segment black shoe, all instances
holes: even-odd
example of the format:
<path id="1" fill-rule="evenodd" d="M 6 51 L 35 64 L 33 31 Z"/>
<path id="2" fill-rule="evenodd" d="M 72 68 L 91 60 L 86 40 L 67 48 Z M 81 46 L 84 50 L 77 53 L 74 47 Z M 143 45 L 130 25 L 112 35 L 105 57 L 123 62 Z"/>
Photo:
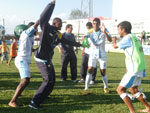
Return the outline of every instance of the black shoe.
<path id="1" fill-rule="evenodd" d="M 40 106 L 36 105 L 32 100 L 31 103 L 29 105 L 30 108 L 36 109 L 36 110 L 40 108 Z"/>

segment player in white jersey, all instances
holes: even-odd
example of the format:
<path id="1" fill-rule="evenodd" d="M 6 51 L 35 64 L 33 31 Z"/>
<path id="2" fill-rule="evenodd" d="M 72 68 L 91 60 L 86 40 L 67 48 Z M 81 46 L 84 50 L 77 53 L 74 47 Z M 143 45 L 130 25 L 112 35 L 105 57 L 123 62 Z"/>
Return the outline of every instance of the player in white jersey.
<path id="1" fill-rule="evenodd" d="M 143 90 L 138 90 L 138 88 L 141 84 L 141 82 L 142 78 L 146 76 L 145 71 L 146 67 L 145 66 L 145 60 L 143 51 L 142 47 L 140 43 L 137 39 L 136 36 L 132 35 L 131 32 L 132 27 L 130 22 L 126 21 L 122 21 L 118 26 L 118 32 L 121 38 L 122 36 L 123 38 L 117 45 L 116 40 L 116 38 L 113 38 L 113 47 L 116 48 L 124 49 L 125 50 L 126 62 L 126 67 L 127 71 L 123 78 L 122 79 L 118 87 L 117 86 L 117 91 L 120 96 L 128 107 L 130 111 L 130 113 L 136 113 L 136 112 L 132 104 L 131 100 L 135 98 L 139 100 L 145 107 L 147 109 L 141 110 L 138 111 L 141 112 L 146 112 L 150 113 L 150 105 L 147 103 L 145 94 L 141 91 Z M 131 94 L 127 93 L 126 91 L 129 87 L 130 89 Z"/>
<path id="2" fill-rule="evenodd" d="M 20 74 L 21 80 L 12 99 L 11 100 L 8 105 L 11 107 L 18 107 L 17 100 L 18 96 L 21 95 L 21 94 L 27 85 L 29 84 L 30 80 L 30 66 L 29 66 L 31 62 L 31 56 L 33 48 L 34 40 L 34 35 L 36 34 L 38 23 L 39 25 L 39 21 L 35 22 L 37 23 L 30 22 L 28 25 L 28 29 L 22 32 L 22 33 L 19 40 L 19 45 L 17 57 L 15 59 L 15 64 L 18 69 Z"/>
<path id="3" fill-rule="evenodd" d="M 94 29 L 93 33 L 90 34 L 90 51 L 89 55 L 88 68 L 88 73 L 86 77 L 85 88 L 85 92 L 87 95 L 88 91 L 89 84 L 92 78 L 92 75 L 94 71 L 94 69 L 96 66 L 97 61 L 98 61 L 102 78 L 104 85 L 104 91 L 105 93 L 109 93 L 108 86 L 108 82 L 106 72 L 106 58 L 105 43 L 106 37 L 109 35 L 105 32 L 105 27 L 103 26 L 104 28 L 102 29 L 100 29 L 100 20 L 97 18 L 96 17 L 93 21 L 93 29 Z"/>

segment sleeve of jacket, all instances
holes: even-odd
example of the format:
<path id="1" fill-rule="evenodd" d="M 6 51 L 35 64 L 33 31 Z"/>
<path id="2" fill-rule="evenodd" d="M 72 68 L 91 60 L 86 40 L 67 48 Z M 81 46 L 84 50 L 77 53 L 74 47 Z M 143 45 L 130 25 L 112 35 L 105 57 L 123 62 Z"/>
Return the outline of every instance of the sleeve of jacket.
<path id="1" fill-rule="evenodd" d="M 80 43 L 68 40 L 63 37 L 60 39 L 60 41 L 61 43 L 66 44 L 73 46 L 79 47 L 82 46 Z"/>
<path id="2" fill-rule="evenodd" d="M 53 12 L 55 5 L 56 4 L 50 3 L 49 3 L 44 10 L 40 16 L 39 22 L 40 24 L 41 29 L 43 29 L 46 24 L 48 24 L 49 21 Z"/>

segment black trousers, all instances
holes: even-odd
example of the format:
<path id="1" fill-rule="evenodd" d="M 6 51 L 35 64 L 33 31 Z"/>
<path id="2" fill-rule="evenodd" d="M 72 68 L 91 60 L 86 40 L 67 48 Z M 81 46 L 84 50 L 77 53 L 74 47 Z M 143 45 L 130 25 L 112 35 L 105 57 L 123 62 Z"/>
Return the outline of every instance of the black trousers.
<path id="1" fill-rule="evenodd" d="M 67 53 L 65 53 L 61 55 L 61 66 L 62 64 L 61 71 L 61 79 L 66 80 L 67 78 L 67 67 L 69 62 L 70 62 L 71 76 L 71 80 L 76 80 L 77 76 L 77 59 L 75 53 L 74 52 L 72 53 L 67 54 L 69 53 L 65 54 Z"/>
<path id="2" fill-rule="evenodd" d="M 54 87 L 55 81 L 55 71 L 52 63 L 50 62 L 46 63 L 36 62 L 37 65 L 40 70 L 40 71 L 42 75 L 43 81 L 41 85 L 34 96 L 32 100 L 35 104 L 39 106 L 48 96 L 52 91 Z"/>
<path id="3" fill-rule="evenodd" d="M 86 78 L 88 68 L 88 64 L 89 56 L 88 54 L 84 53 L 82 58 L 81 69 L 80 74 L 81 78 L 85 80 Z M 96 69 L 95 67 L 94 72 L 92 76 L 92 81 L 95 81 L 96 76 L 97 72 L 97 67 Z"/>

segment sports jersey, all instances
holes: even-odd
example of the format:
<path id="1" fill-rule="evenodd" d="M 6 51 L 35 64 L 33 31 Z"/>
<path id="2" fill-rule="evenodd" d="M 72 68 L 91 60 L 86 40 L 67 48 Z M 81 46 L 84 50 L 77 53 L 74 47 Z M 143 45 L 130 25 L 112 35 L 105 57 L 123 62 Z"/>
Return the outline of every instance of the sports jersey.
<path id="1" fill-rule="evenodd" d="M 17 58 L 21 60 L 21 59 L 28 60 L 30 63 L 31 61 L 32 49 L 34 42 L 34 36 L 35 30 L 33 26 L 32 26 L 23 32 L 22 33 L 19 40 L 19 46 L 17 56 Z"/>
<path id="2" fill-rule="evenodd" d="M 61 33 L 57 30 L 57 28 L 49 24 L 49 21 L 53 12 L 53 10 L 55 6 L 56 5 L 51 3 L 49 4 L 48 4 L 44 11 L 42 13 L 40 17 L 39 22 L 42 32 L 42 35 L 41 35 L 39 47 L 37 51 L 35 51 L 35 60 L 38 61 L 43 62 L 47 61 L 51 61 L 52 57 L 54 53 L 54 49 L 60 42 L 63 43 L 68 44 L 74 46 L 80 47 L 82 45 L 76 42 L 73 42 L 64 38 Z"/>
<path id="3" fill-rule="evenodd" d="M 96 32 L 94 30 L 92 34 L 90 34 L 90 54 L 89 52 L 90 57 L 97 58 L 106 58 L 105 43 L 105 38 L 106 40 L 105 35 L 105 34 L 101 32 L 100 31 L 100 30 Z"/>
<path id="4" fill-rule="evenodd" d="M 132 35 L 131 34 L 127 34 L 129 35 L 124 36 L 122 40 L 120 40 L 122 41 L 117 44 L 120 49 L 124 49 L 125 51 L 126 61 L 125 59 L 126 66 L 128 73 L 132 73 L 133 74 L 138 72 L 138 70 L 136 68 L 134 60 L 139 60 L 137 59 L 133 59 L 133 55 L 135 47 L 134 45 L 133 47 L 133 43 L 131 39 Z M 139 71 L 141 71 L 140 69 Z"/>
<path id="5" fill-rule="evenodd" d="M 14 42 L 11 44 L 10 53 L 11 58 L 12 57 L 16 57 L 17 55 L 17 44 L 18 43 Z"/>

